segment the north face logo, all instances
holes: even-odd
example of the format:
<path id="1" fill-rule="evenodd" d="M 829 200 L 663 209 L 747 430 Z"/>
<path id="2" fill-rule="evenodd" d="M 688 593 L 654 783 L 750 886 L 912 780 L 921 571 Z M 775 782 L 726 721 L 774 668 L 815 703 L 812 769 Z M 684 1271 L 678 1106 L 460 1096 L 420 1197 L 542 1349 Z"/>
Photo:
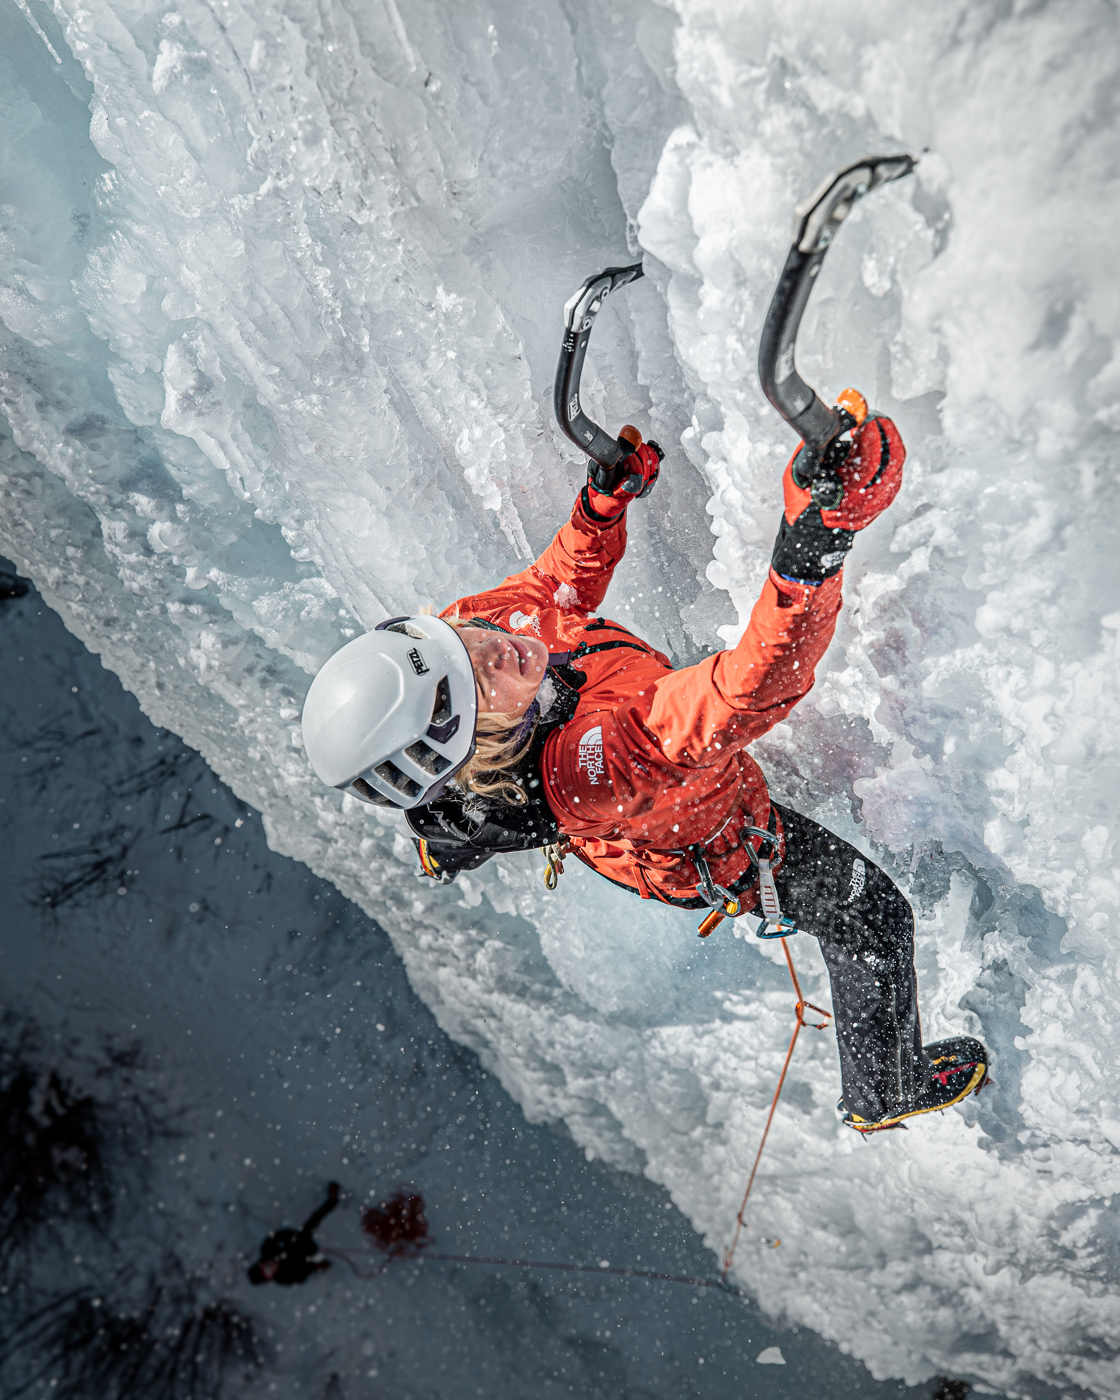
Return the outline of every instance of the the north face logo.
<path id="1" fill-rule="evenodd" d="M 850 891 L 846 902 L 850 904 L 860 897 L 865 887 L 866 881 L 866 868 L 865 863 L 862 859 L 857 857 L 853 862 Z"/>
<path id="2" fill-rule="evenodd" d="M 597 786 L 601 781 L 605 781 L 605 768 L 603 754 L 603 742 L 601 725 L 597 725 L 584 733 L 579 742 L 577 754 L 577 770 L 585 772 L 589 783 Z"/>
<path id="3" fill-rule="evenodd" d="M 512 613 L 510 617 L 510 626 L 516 630 L 531 626 L 535 633 L 540 634 L 540 623 L 537 615 L 528 615 L 518 610 Z"/>

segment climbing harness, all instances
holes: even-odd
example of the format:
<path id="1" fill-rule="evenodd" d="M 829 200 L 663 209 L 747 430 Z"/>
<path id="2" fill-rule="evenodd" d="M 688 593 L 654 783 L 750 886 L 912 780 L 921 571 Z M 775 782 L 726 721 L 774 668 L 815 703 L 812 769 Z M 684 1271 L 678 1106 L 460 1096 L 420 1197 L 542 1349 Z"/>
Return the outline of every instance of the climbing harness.
<path id="1" fill-rule="evenodd" d="M 782 938 L 782 945 L 796 997 L 795 1010 L 795 1024 L 776 1089 L 770 1107 L 763 1132 L 737 1216 L 732 1242 L 724 1254 L 721 1278 L 725 1283 L 733 1261 L 743 1226 L 745 1212 L 792 1057 L 801 1029 L 805 1026 L 820 1030 L 826 1029 L 826 1022 L 832 1018 L 832 1013 L 805 1001 L 784 935 L 776 935 Z M 805 1010 L 812 1010 L 825 1017 L 827 1021 L 819 1023 L 807 1022 L 804 1017 Z"/>

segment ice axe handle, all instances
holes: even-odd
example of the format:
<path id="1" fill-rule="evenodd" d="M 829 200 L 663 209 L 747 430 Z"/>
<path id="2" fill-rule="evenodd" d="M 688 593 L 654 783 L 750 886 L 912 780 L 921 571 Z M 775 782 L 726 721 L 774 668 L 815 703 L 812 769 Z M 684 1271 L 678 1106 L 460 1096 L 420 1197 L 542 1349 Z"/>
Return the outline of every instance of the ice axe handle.
<path id="1" fill-rule="evenodd" d="M 871 190 L 911 173 L 916 163 L 912 156 L 904 155 L 870 157 L 830 174 L 796 210 L 792 243 L 767 314 L 759 344 L 758 368 L 761 387 L 768 400 L 805 443 L 795 471 L 801 484 L 810 488 L 818 505 L 825 509 L 837 505 L 843 490 L 835 471 L 839 444 L 832 446 L 849 425 L 844 415 L 827 406 L 800 376 L 795 363 L 796 340 L 801 320 L 829 247 L 854 204 Z"/>
<path id="2" fill-rule="evenodd" d="M 580 399 L 580 383 L 584 359 L 595 319 L 605 300 L 614 292 L 640 278 L 643 274 L 641 263 L 629 266 L 609 268 L 585 281 L 565 305 L 565 333 L 554 383 L 554 410 L 558 424 L 566 436 L 597 464 L 595 487 L 609 495 L 626 476 L 621 464 L 633 450 L 633 443 L 613 438 L 585 414 Z"/>
<path id="3" fill-rule="evenodd" d="M 844 436 L 863 425 L 869 414 L 868 404 L 861 393 L 848 387 L 839 396 L 835 404 L 829 411 L 837 422 L 837 432 L 823 447 L 815 448 L 805 443 L 794 458 L 792 469 L 795 485 L 809 490 L 815 504 L 824 510 L 837 509 L 843 500 L 844 488 L 839 471 L 846 463 L 854 440 Z"/>
<path id="4" fill-rule="evenodd" d="M 624 482 L 629 481 L 630 475 L 624 466 L 631 453 L 642 444 L 642 436 L 639 430 L 631 425 L 626 425 L 620 431 L 615 445 L 621 454 L 616 464 L 608 466 L 593 458 L 589 470 L 589 479 L 596 490 L 604 494 L 611 494 Z M 636 490 L 641 484 L 641 475 L 632 478 L 634 484 L 627 489 Z"/>
<path id="5" fill-rule="evenodd" d="M 805 443 L 796 463 L 799 484 L 812 490 L 822 506 L 827 506 L 842 490 L 830 459 L 829 448 L 843 430 L 841 417 L 822 401 L 798 373 L 795 362 L 795 343 L 801 319 L 828 246 L 804 254 L 795 243 L 791 248 L 768 311 L 759 344 L 759 376 L 764 395 Z"/>
<path id="6" fill-rule="evenodd" d="M 760 339 L 758 360 L 760 383 L 766 397 L 810 449 L 819 452 L 839 431 L 839 418 L 800 377 L 795 364 L 795 345 L 800 322 L 827 248 L 805 254 L 795 244 L 790 250 L 767 314 Z"/>

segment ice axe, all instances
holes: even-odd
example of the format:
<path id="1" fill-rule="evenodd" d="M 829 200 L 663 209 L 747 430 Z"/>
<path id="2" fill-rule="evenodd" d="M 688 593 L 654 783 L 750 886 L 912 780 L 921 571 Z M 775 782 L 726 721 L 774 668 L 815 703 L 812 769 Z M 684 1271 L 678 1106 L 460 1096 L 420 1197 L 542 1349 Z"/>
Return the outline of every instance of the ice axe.
<path id="1" fill-rule="evenodd" d="M 844 491 L 833 467 L 846 449 L 839 437 L 866 416 L 866 405 L 856 392 L 847 390 L 836 408 L 827 406 L 797 372 L 795 361 L 796 338 L 802 317 L 828 248 L 856 201 L 875 188 L 909 174 L 918 162 L 913 156 L 904 155 L 869 157 L 829 175 L 795 211 L 793 240 L 765 319 L 759 345 L 758 368 L 762 389 L 771 404 L 805 443 L 794 470 L 799 484 L 810 489 L 814 502 L 823 509 L 835 509 Z"/>
<path id="2" fill-rule="evenodd" d="M 586 280 L 565 305 L 565 333 L 554 383 L 554 410 L 558 424 L 567 437 L 601 468 L 596 477 L 595 487 L 608 495 L 626 475 L 621 465 L 641 442 L 641 434 L 632 427 L 623 427 L 618 438 L 612 437 L 584 413 L 579 397 L 580 381 L 587 348 L 596 317 L 607 297 L 616 291 L 643 276 L 643 265 L 639 263 L 630 266 L 608 268 Z"/>

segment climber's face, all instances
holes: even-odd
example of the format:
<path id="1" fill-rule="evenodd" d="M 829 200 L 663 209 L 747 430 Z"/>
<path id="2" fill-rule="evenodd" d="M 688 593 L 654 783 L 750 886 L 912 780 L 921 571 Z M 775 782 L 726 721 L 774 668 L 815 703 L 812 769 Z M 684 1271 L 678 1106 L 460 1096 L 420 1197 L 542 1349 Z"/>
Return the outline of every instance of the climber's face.
<path id="1" fill-rule="evenodd" d="M 537 638 L 517 636 L 491 630 L 466 626 L 458 628 L 458 634 L 466 647 L 471 660 L 479 692 L 480 714 L 500 714 L 514 720 L 523 715 L 535 697 L 546 672 L 549 656 L 547 645 Z"/>

